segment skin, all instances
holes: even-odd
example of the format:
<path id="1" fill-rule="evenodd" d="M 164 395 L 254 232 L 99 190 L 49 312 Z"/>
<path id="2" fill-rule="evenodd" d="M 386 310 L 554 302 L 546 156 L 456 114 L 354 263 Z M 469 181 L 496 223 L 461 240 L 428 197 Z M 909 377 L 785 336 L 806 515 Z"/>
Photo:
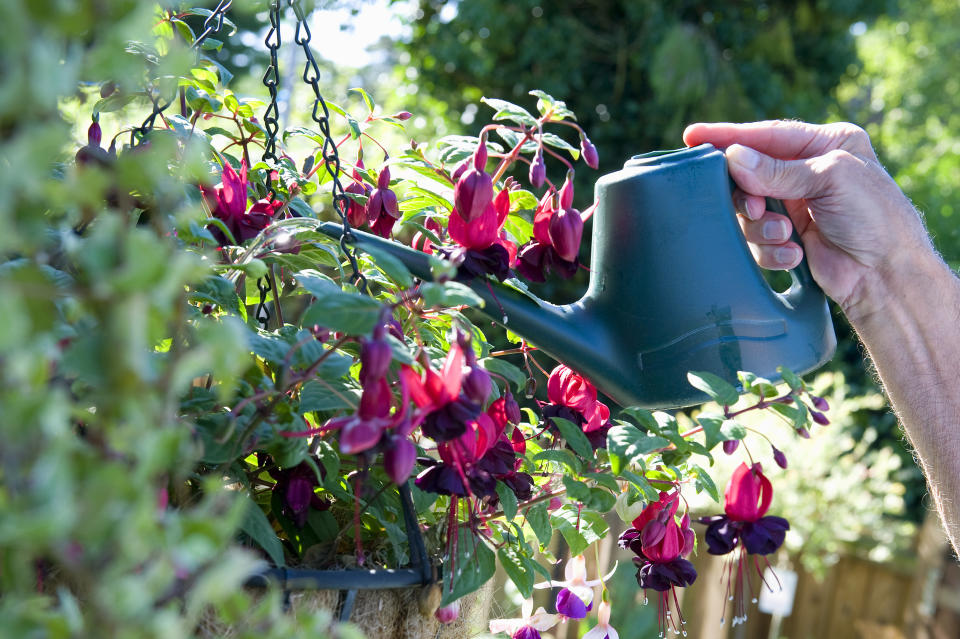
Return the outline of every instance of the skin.
<path id="1" fill-rule="evenodd" d="M 774 269 L 793 268 L 803 256 L 799 246 L 788 240 L 792 226 L 798 228 L 814 279 L 847 316 L 872 358 L 889 398 L 915 450 L 954 550 L 960 552 L 960 359 L 960 282 L 934 249 L 919 214 L 878 161 L 866 132 L 849 123 L 817 125 L 788 121 L 769 121 L 746 124 L 692 124 L 684 133 L 684 142 L 692 146 L 707 142 L 726 150 L 729 169 L 739 188 L 733 196 L 742 227 L 761 266 Z M 763 195 L 785 200 L 789 218 L 765 210 Z"/>

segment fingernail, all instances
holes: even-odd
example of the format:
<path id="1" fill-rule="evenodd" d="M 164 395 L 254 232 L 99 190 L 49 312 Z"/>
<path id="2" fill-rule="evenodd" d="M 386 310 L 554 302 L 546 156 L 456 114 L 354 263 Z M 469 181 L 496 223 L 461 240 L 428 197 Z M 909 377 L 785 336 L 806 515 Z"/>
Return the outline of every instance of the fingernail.
<path id="1" fill-rule="evenodd" d="M 764 239 L 769 240 L 774 240 L 787 239 L 788 235 L 788 229 L 785 221 L 781 220 L 774 220 L 763 223 L 762 232 Z"/>
<path id="2" fill-rule="evenodd" d="M 799 261 L 801 255 L 799 249 L 791 247 L 782 247 L 776 249 L 774 252 L 774 259 L 780 264 L 787 265 L 791 265 L 798 261 Z"/>
<path id="3" fill-rule="evenodd" d="M 732 145 L 727 150 L 726 154 L 728 162 L 732 162 L 745 169 L 751 170 L 756 169 L 760 162 L 760 155 L 751 148 L 740 145 Z"/>

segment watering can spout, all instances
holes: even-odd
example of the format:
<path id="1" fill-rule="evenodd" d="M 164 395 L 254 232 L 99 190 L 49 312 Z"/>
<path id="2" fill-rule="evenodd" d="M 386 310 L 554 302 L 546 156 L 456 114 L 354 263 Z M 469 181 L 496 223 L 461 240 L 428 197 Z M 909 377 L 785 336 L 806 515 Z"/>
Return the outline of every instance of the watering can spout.
<path id="1" fill-rule="evenodd" d="M 594 215 L 589 287 L 581 300 L 561 307 L 538 299 L 508 285 L 477 278 L 468 284 L 485 302 L 484 313 L 587 378 L 602 392 L 624 407 L 671 408 L 703 403 L 708 397 L 688 384 L 687 372 L 706 370 L 739 387 L 738 371 L 748 371 L 772 380 L 779 379 L 779 365 L 801 375 L 827 362 L 835 350 L 836 340 L 825 296 L 813 280 L 805 260 L 790 273 L 794 285 L 781 294 L 770 288 L 746 245 L 732 206 L 730 184 L 724 154 L 708 144 L 692 148 L 634 156 L 620 171 L 601 177 L 596 186 L 597 209 Z M 432 280 L 429 255 L 366 233 L 352 231 L 356 248 L 374 253 L 385 252 L 402 261 L 413 274 L 425 280 Z M 319 230 L 338 239 L 343 231 L 338 224 L 323 223 Z"/>

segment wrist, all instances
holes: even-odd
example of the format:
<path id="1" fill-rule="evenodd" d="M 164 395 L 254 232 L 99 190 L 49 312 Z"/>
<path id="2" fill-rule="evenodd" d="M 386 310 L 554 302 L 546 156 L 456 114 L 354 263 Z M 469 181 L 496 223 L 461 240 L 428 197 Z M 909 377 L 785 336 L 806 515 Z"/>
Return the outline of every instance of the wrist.
<path id="1" fill-rule="evenodd" d="M 949 289 L 939 283 L 954 279 L 953 274 L 928 243 L 903 246 L 894 252 L 878 266 L 865 272 L 852 293 L 838 304 L 853 326 L 858 329 L 889 316 L 903 306 L 920 302 L 919 298 L 929 295 L 937 296 L 946 295 Z"/>

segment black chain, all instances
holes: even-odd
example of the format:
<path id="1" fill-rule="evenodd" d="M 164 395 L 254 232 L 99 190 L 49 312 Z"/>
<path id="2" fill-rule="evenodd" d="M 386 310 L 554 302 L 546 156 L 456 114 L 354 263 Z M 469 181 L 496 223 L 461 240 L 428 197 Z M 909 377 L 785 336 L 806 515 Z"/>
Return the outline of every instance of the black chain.
<path id="1" fill-rule="evenodd" d="M 130 133 L 130 146 L 139 146 L 145 142 L 147 133 L 154 128 L 156 120 L 175 100 L 176 96 L 162 104 L 157 94 L 161 91 L 158 86 L 152 84 L 146 88 L 146 94 L 152 104 L 152 110 L 139 127 L 135 127 Z M 199 52 L 202 43 L 213 33 L 217 32 L 222 28 L 225 15 L 234 0 L 220 0 L 217 6 L 206 19 L 203 24 L 204 30 L 194 41 L 191 47 Z"/>
<path id="2" fill-rule="evenodd" d="M 257 279 L 256 285 L 259 291 L 259 302 L 256 308 L 255 317 L 258 322 L 265 331 L 268 327 L 271 315 L 266 306 L 267 302 L 267 296 L 271 288 L 269 281 L 265 276 Z"/>
<path id="3" fill-rule="evenodd" d="M 355 251 L 348 245 L 357 239 L 350 226 L 347 215 L 350 202 L 339 179 L 341 168 L 337 146 L 331 135 L 328 107 L 319 90 L 319 69 L 310 47 L 311 35 L 301 3 L 297 0 L 286 0 L 296 15 L 295 43 L 301 46 L 306 59 L 302 76 L 303 81 L 311 87 L 315 98 L 311 116 L 324 138 L 322 154 L 325 167 L 332 180 L 332 196 L 334 208 L 340 218 L 343 230 L 340 241 L 340 247 L 349 260 L 352 270 L 352 276 L 360 293 L 367 293 L 367 279 L 360 270 Z M 268 133 L 263 157 L 264 161 L 271 159 L 275 161 L 276 135 L 278 130 L 277 83 L 279 79 L 277 63 L 277 52 L 280 46 L 279 24 L 280 20 L 280 0 L 271 0 L 270 14 L 271 28 L 265 41 L 271 56 L 271 64 L 262 80 L 270 92 L 271 100 L 267 108 L 264 121 Z"/>
<path id="4" fill-rule="evenodd" d="M 269 16 L 271 27 L 264 41 L 270 53 L 270 64 L 267 68 L 262 80 L 270 95 L 270 101 L 266 109 L 264 119 L 264 125 L 266 132 L 266 140 L 262 158 L 264 162 L 278 160 L 276 153 L 276 138 L 279 127 L 279 110 L 277 102 L 277 89 L 279 81 L 278 51 L 281 45 L 280 24 L 281 11 L 280 0 L 271 0 L 269 12 Z M 268 180 L 271 195 L 276 196 L 272 180 Z"/>

